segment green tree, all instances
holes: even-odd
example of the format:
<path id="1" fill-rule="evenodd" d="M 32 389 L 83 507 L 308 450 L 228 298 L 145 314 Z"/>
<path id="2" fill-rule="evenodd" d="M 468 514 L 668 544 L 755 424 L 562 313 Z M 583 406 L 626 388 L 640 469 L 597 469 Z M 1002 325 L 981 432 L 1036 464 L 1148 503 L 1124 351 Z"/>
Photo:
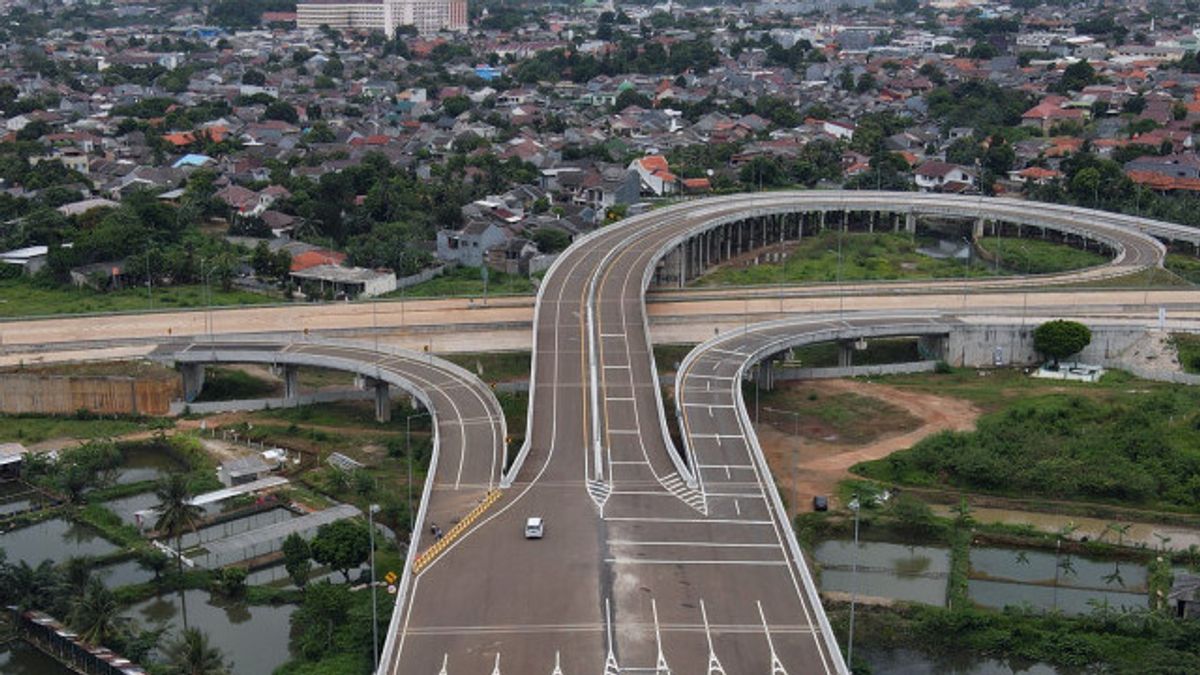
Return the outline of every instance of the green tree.
<path id="1" fill-rule="evenodd" d="M 1053 359 L 1056 368 L 1060 359 L 1077 353 L 1083 350 L 1091 341 L 1091 330 L 1085 325 L 1078 322 L 1059 319 L 1047 322 L 1039 326 L 1034 332 L 1034 345 L 1036 350 Z"/>
<path id="2" fill-rule="evenodd" d="M 154 582 L 156 586 L 161 582 L 161 574 L 166 570 L 169 565 L 170 560 L 165 554 L 156 549 L 147 549 L 140 552 L 137 559 L 138 565 L 144 569 L 153 573 L 154 577 Z"/>
<path id="3" fill-rule="evenodd" d="M 262 86 L 266 84 L 266 77 L 262 72 L 254 69 L 246 70 L 241 78 L 242 84 L 254 86 Z"/>
<path id="4" fill-rule="evenodd" d="M 350 570 L 359 566 L 368 560 L 370 549 L 370 535 L 365 525 L 357 520 L 345 519 L 320 527 L 311 544 L 312 557 L 319 563 L 341 572 L 348 584 L 350 580 Z"/>
<path id="5" fill-rule="evenodd" d="M 154 492 L 159 502 L 156 508 L 159 515 L 155 523 L 155 529 L 174 539 L 178 573 L 182 578 L 183 572 L 182 534 L 186 531 L 194 532 L 203 515 L 203 509 L 191 503 L 193 495 L 188 483 L 188 476 L 183 473 L 171 473 L 159 482 Z M 184 629 L 186 634 L 188 625 L 186 597 L 180 585 L 180 597 Z"/>
<path id="6" fill-rule="evenodd" d="M 891 507 L 892 515 L 896 518 L 901 529 L 915 535 L 929 535 L 937 530 L 937 522 L 932 510 L 926 503 L 906 493 L 897 496 Z"/>
<path id="7" fill-rule="evenodd" d="M 305 657 L 314 660 L 320 659 L 334 647 L 335 636 L 339 628 L 348 622 L 352 600 L 350 592 L 346 587 L 332 584 L 327 581 L 310 585 L 306 591 L 303 603 L 293 616 L 293 633 L 298 647 Z"/>
<path id="8" fill-rule="evenodd" d="M 167 669 L 171 675 L 228 675 L 230 670 L 220 650 L 209 642 L 208 636 L 197 629 L 185 629 L 178 638 L 167 645 L 165 652 Z"/>
<path id="9" fill-rule="evenodd" d="M 299 116 L 294 106 L 286 101 L 275 101 L 268 105 L 262 116 L 262 120 L 277 120 L 286 122 L 290 124 L 297 124 L 299 121 Z"/>
<path id="10" fill-rule="evenodd" d="M 563 230 L 553 227 L 539 227 L 533 234 L 532 239 L 538 247 L 539 251 L 546 253 L 556 253 L 563 250 L 570 245 L 571 241 L 570 235 Z"/>
<path id="11" fill-rule="evenodd" d="M 92 578 L 87 583 L 82 596 L 77 602 L 73 610 L 70 623 L 84 640 L 94 645 L 107 645 L 119 630 L 118 624 L 120 608 L 114 595 L 99 578 Z"/>
<path id="12" fill-rule="evenodd" d="M 1068 66 L 1065 70 L 1061 79 L 1053 88 L 1057 91 L 1063 93 L 1081 90 L 1097 81 L 1097 76 L 1094 68 L 1085 60 L 1081 60 Z"/>
<path id="13" fill-rule="evenodd" d="M 312 564 L 312 553 L 308 542 L 297 533 L 293 533 L 284 540 L 282 547 L 285 568 L 291 580 L 297 587 L 304 589 L 307 585 Z"/>
<path id="14" fill-rule="evenodd" d="M 251 258 L 251 264 L 256 274 L 261 277 L 266 277 L 270 276 L 274 269 L 274 263 L 273 256 L 266 241 L 261 239 L 255 246 Z"/>
<path id="15" fill-rule="evenodd" d="M 445 115 L 452 117 L 457 117 L 471 108 L 471 101 L 466 95 L 458 95 L 452 96 L 442 100 L 442 110 Z"/>

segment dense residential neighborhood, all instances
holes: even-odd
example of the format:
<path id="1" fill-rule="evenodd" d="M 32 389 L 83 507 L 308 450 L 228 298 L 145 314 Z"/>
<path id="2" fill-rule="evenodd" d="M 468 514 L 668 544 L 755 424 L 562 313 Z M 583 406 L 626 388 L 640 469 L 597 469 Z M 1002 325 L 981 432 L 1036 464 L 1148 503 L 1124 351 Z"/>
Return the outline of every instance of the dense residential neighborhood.
<path id="1" fill-rule="evenodd" d="M 35 264 L 62 281 L 72 278 L 99 287 L 203 280 L 208 273 L 180 250 L 208 259 L 224 284 L 303 297 L 370 295 L 405 286 L 458 266 L 488 266 L 504 274 L 535 275 L 575 236 L 663 201 L 733 190 L 839 186 L 1001 195 L 1069 202 L 1195 221 L 1200 178 L 1192 134 L 1200 118 L 1200 45 L 1187 4 L 1163 15 L 1142 6 L 1057 3 L 878 4 L 827 13 L 807 4 L 554 6 L 540 12 L 500 5 L 471 6 L 473 22 L 466 33 L 400 26 L 391 39 L 378 32 L 296 27 L 295 14 L 252 2 L 249 9 L 219 2 L 204 13 L 184 4 L 146 5 L 131 2 L 72 5 L 45 13 L 9 1 L 0 85 L 4 124 L 0 249 L 48 248 Z M 290 270 L 244 264 L 258 239 L 291 256 Z M 301 255 L 313 249 L 341 253 L 337 260 L 306 266 Z M 198 246 L 181 246 L 194 229 L 208 234 Z M 82 29 L 110 10 L 123 18 Z M 151 224 L 155 217 L 179 224 L 165 233 Z M 347 277 L 380 281 L 346 285 Z"/>

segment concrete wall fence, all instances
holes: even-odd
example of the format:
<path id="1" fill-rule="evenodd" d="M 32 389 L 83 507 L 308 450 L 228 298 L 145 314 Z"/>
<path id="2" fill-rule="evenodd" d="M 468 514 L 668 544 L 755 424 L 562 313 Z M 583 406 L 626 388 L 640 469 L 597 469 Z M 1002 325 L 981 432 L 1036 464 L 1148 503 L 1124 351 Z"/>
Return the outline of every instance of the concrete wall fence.
<path id="1" fill-rule="evenodd" d="M 169 413 L 171 401 L 182 396 L 182 385 L 179 377 L 142 378 L 119 376 L 71 376 L 13 373 L 0 373 L 0 414 L 35 414 L 68 415 L 82 410 L 105 415 L 165 415 Z"/>

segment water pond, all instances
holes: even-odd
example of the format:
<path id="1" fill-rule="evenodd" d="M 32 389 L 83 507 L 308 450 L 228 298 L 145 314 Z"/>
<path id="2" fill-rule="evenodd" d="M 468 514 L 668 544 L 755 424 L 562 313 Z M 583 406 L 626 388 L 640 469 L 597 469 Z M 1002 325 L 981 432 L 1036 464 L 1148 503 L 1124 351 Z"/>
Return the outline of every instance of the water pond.
<path id="1" fill-rule="evenodd" d="M 189 622 L 189 626 L 202 629 L 209 636 L 211 643 L 219 647 L 228 661 L 233 662 L 233 675 L 260 675 L 270 673 L 290 658 L 288 642 L 291 616 L 297 607 L 292 605 L 272 606 L 250 606 L 222 601 L 201 590 L 185 591 Z M 177 635 L 182 625 L 178 593 L 166 593 L 160 596 L 134 605 L 125 614 L 145 626 L 166 626 L 172 635 Z"/>
<path id="2" fill-rule="evenodd" d="M 851 540 L 829 540 L 818 545 L 813 555 L 821 566 L 820 583 L 821 590 L 848 593 L 856 589 L 859 595 L 925 603 L 940 606 L 945 606 L 950 560 L 949 548 L 934 546 L 911 546 L 899 544 L 859 541 L 857 560 L 857 585 L 853 573 L 854 545 Z"/>
<path id="3" fill-rule="evenodd" d="M 56 518 L 0 534 L 0 547 L 6 551 L 8 562 L 15 563 L 23 561 L 34 567 L 46 558 L 58 563 L 72 557 L 105 555 L 117 551 L 118 547 L 89 528 L 61 518 Z"/>

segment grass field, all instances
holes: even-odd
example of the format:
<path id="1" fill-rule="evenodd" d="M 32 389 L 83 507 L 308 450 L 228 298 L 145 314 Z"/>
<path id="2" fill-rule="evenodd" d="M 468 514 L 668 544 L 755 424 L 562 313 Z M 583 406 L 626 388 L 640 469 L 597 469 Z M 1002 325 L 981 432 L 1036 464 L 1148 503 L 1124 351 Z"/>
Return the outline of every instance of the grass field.
<path id="1" fill-rule="evenodd" d="M 1188 334 L 1174 334 L 1171 339 L 1178 352 L 1179 363 L 1185 372 L 1193 374 L 1200 374 L 1200 335 Z"/>
<path id="2" fill-rule="evenodd" d="M 1166 269 L 1172 272 L 1181 278 L 1192 284 L 1200 284 L 1200 259 L 1191 255 L 1175 253 L 1168 253 L 1164 264 Z"/>
<path id="3" fill-rule="evenodd" d="M 264 380 L 238 369 L 210 367 L 206 369 L 204 386 L 195 401 L 202 402 L 254 399 L 281 395 L 282 385 Z"/>
<path id="4" fill-rule="evenodd" d="M 384 298 L 401 297 L 483 297 L 484 285 L 480 268 L 459 267 L 429 281 L 387 294 Z M 488 295 L 530 294 L 536 291 L 535 283 L 530 279 L 489 270 L 487 289 Z"/>
<path id="5" fill-rule="evenodd" d="M 494 353 L 462 353 L 445 355 L 444 358 L 464 368 L 489 383 L 494 383 L 518 380 L 527 380 L 531 373 L 531 352 L 496 352 Z"/>
<path id="6" fill-rule="evenodd" d="M 936 259 L 917 252 L 919 245 L 910 236 L 893 234 L 844 233 L 840 235 L 841 241 L 840 278 L 844 281 L 949 278 L 961 277 L 966 273 L 972 276 L 987 276 L 995 273 L 978 259 L 969 269 L 960 260 Z M 743 267 L 727 266 L 699 278 L 694 284 L 703 286 L 756 285 L 777 283 L 836 282 L 839 278 L 839 232 L 826 231 L 817 235 L 805 237 L 803 241 L 793 246 L 787 260 L 783 264 L 765 263 Z"/>
<path id="7" fill-rule="evenodd" d="M 204 289 L 201 285 L 154 288 L 152 306 L 145 288 L 132 288 L 108 292 L 100 292 L 85 288 L 50 287 L 22 278 L 0 280 L 0 317 L 13 317 L 130 311 L 161 310 L 205 307 Z M 215 307 L 278 303 L 281 299 L 259 294 L 236 290 L 226 292 L 218 288 L 212 288 L 211 306 Z"/>
<path id="8" fill-rule="evenodd" d="M 869 442 L 886 433 L 911 431 L 920 425 L 920 421 L 904 410 L 881 400 L 852 393 L 820 394 L 801 383 L 796 386 L 779 387 L 771 391 L 760 391 L 757 396 L 761 419 L 785 434 L 815 435 L 819 437 L 836 437 L 839 443 L 860 444 Z M 755 399 L 753 385 L 749 385 L 743 395 L 748 406 L 752 406 Z"/>
<path id="9" fill-rule="evenodd" d="M 1111 258 L 1093 251 L 1088 251 L 1062 244 L 1038 239 L 985 237 L 978 240 L 978 245 L 990 254 L 999 256 L 1000 267 L 1022 274 L 1044 274 L 1064 272 L 1105 264 Z"/>
<path id="10" fill-rule="evenodd" d="M 86 420 L 63 417 L 41 416 L 0 416 L 0 442 L 18 442 L 28 445 L 56 438 L 72 438 L 85 439 L 113 437 L 148 429 L 161 428 L 161 424 L 124 419 L 102 419 Z"/>
<path id="11" fill-rule="evenodd" d="M 1147 393 L 1179 385 L 1141 380 L 1121 371 L 1111 371 L 1097 384 L 1036 379 L 1028 376 L 1018 369 L 979 370 L 967 368 L 955 368 L 951 373 L 941 374 L 922 373 L 871 377 L 872 381 L 931 394 L 968 400 L 985 412 L 995 411 L 1024 398 L 1051 393 L 1069 393 L 1106 401 L 1125 394 L 1130 389 Z"/>
<path id="12" fill-rule="evenodd" d="M 912 375 L 878 378 L 886 384 L 970 400 L 986 412 L 973 432 L 935 434 L 906 451 L 854 467 L 855 473 L 885 482 L 972 490 L 1003 495 L 1079 500 L 1170 509 L 1194 509 L 1200 502 L 1200 418 L 1194 412 L 1200 404 L 1200 391 L 1183 385 L 1143 381 L 1123 373 L 1109 373 L 1098 385 L 1036 380 L 1016 370 L 990 371 L 960 370 L 945 375 Z"/>
<path id="13" fill-rule="evenodd" d="M 999 252 L 999 265 L 976 257 L 971 260 L 969 267 L 961 260 L 932 258 L 917 251 L 923 242 L 902 234 L 884 233 L 843 233 L 841 237 L 841 263 L 840 278 L 845 281 L 923 279 L 991 276 L 1013 274 L 1036 274 L 1060 272 L 1104 264 L 1109 257 L 1063 244 L 1033 239 L 987 238 L 979 240 L 978 244 L 991 254 Z M 783 263 L 763 263 L 746 267 L 727 266 L 702 277 L 694 283 L 702 286 L 757 285 L 777 283 L 834 282 L 839 279 L 838 260 L 839 233 L 827 230 L 792 246 L 789 258 Z"/>

